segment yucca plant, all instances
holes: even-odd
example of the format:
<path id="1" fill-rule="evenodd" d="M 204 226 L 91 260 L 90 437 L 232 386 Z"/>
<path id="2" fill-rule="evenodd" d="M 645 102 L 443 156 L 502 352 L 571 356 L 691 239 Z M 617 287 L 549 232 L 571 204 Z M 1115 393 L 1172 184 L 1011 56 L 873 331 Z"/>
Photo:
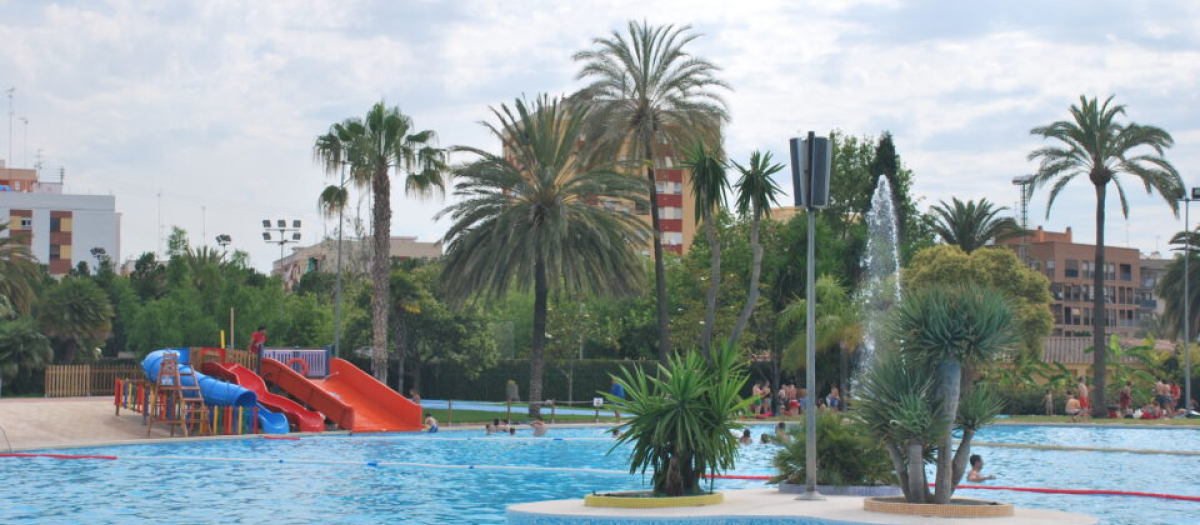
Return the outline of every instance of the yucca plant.
<path id="1" fill-rule="evenodd" d="M 630 473 L 652 471 L 653 494 L 660 496 L 679 496 L 703 493 L 702 481 L 705 476 L 733 469 L 739 443 L 733 432 L 740 427 L 736 416 L 747 409 L 751 401 L 739 394 L 749 378 L 739 352 L 732 345 L 722 344 L 712 353 L 710 365 L 698 351 L 671 357 L 668 367 L 658 366 L 657 376 L 640 369 L 622 369 L 622 377 L 614 378 L 625 388 L 626 400 L 605 393 L 607 399 L 632 417 L 618 427 L 624 431 L 610 452 L 625 444 L 631 444 Z"/>
<path id="2" fill-rule="evenodd" d="M 1002 295 L 985 287 L 966 285 L 937 285 L 911 291 L 893 311 L 888 326 L 889 340 L 879 363 L 871 368 L 858 392 L 860 415 L 873 434 L 884 443 L 892 459 L 908 502 L 948 504 L 960 477 L 955 475 L 958 459 L 952 452 L 952 431 L 956 426 L 971 433 L 993 419 L 1000 409 L 1000 400 L 985 388 L 970 389 L 964 397 L 962 385 L 963 370 L 985 363 L 1016 342 L 1011 305 Z M 927 488 L 924 465 L 931 457 L 936 457 L 936 490 L 931 494 Z M 969 435 L 964 445 L 960 445 L 959 454 L 969 451 Z"/>
<path id="3" fill-rule="evenodd" d="M 860 420 L 832 411 L 821 411 L 817 416 L 817 483 L 823 485 L 845 486 L 856 485 L 864 486 L 893 484 L 896 480 L 888 454 L 878 440 L 873 438 Z M 802 423 L 791 427 L 787 431 L 791 439 L 776 455 L 773 461 L 779 472 L 769 483 L 787 482 L 793 484 L 802 484 L 805 480 L 806 451 L 805 427 Z"/>

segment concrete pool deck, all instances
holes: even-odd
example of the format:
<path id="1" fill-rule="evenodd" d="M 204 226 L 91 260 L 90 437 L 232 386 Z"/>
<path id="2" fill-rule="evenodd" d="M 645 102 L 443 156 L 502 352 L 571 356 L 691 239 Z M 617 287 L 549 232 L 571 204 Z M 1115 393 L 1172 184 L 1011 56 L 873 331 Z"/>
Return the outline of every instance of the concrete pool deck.
<path id="1" fill-rule="evenodd" d="M 933 523 L 940 525 L 1092 525 L 1099 521 L 1094 517 L 1057 511 L 1017 508 L 1014 516 L 998 518 L 938 518 L 882 514 L 863 510 L 862 498 L 849 496 L 829 497 L 822 501 L 797 501 L 794 494 L 785 494 L 773 489 L 725 490 L 725 502 L 717 505 L 681 508 L 637 509 L 585 507 L 582 500 L 560 500 L 528 503 L 509 506 L 506 513 L 509 525 L 614 525 L 628 523 L 647 525 L 694 523 L 729 525 L 833 525 L 837 524 L 918 525 Z"/>

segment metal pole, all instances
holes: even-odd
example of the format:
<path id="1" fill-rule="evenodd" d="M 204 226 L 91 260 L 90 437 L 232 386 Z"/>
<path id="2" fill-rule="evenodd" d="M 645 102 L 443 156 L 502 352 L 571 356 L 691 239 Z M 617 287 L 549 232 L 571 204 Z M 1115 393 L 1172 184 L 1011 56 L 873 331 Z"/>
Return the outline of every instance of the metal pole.
<path id="1" fill-rule="evenodd" d="M 285 232 L 282 228 L 280 231 L 280 267 L 281 285 L 284 289 L 284 293 L 281 295 L 280 310 L 280 320 L 284 320 L 284 303 L 286 299 L 286 276 L 285 267 L 283 263 L 284 253 L 284 247 L 286 243 L 285 236 L 284 238 Z"/>
<path id="2" fill-rule="evenodd" d="M 343 220 L 344 206 L 339 206 L 339 222 L 338 231 L 337 250 L 335 300 L 335 330 L 334 357 L 340 357 L 341 316 L 342 298 L 342 253 L 343 227 Z M 343 163 L 342 170 L 340 187 L 344 189 L 345 185 L 345 166 Z"/>
<path id="3" fill-rule="evenodd" d="M 817 390 L 815 368 L 816 322 L 815 263 L 816 208 L 812 206 L 812 196 L 809 190 L 807 206 L 807 260 L 806 293 L 806 371 L 805 381 L 807 392 L 805 415 L 806 460 L 805 464 L 806 482 L 805 492 L 796 498 L 806 500 L 819 500 L 824 499 L 817 490 L 817 464 L 816 433 Z M 809 150 L 805 169 L 808 187 L 812 189 L 813 167 L 815 152 L 815 134 L 810 131 L 806 146 Z"/>
<path id="4" fill-rule="evenodd" d="M 1190 274 L 1190 259 L 1192 248 L 1192 235 L 1190 229 L 1190 198 L 1185 198 L 1185 246 L 1184 292 L 1183 296 L 1184 312 L 1184 349 L 1185 398 L 1183 405 L 1186 414 L 1190 412 L 1191 392 L 1191 377 L 1190 346 L 1192 342 L 1190 324 L 1190 292 L 1189 288 Z"/>

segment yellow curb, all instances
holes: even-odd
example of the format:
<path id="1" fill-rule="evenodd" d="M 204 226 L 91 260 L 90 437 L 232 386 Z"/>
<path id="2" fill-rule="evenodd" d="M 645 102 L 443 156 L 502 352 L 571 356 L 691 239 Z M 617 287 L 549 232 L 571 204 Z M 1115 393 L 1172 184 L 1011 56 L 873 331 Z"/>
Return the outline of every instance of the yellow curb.
<path id="1" fill-rule="evenodd" d="M 596 494 L 584 495 L 584 505 L 594 507 L 631 508 L 660 508 L 698 506 L 721 504 L 724 500 L 724 493 L 714 493 L 690 496 L 664 497 L 638 497 L 636 493 Z"/>

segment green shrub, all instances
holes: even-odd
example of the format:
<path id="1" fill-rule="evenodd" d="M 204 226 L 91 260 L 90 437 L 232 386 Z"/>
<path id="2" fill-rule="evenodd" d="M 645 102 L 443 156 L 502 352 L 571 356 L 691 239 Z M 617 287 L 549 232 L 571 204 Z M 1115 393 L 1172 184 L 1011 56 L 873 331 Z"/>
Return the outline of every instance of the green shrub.
<path id="1" fill-rule="evenodd" d="M 734 467 L 739 442 L 732 432 L 739 427 L 737 416 L 749 406 L 750 400 L 739 395 L 748 378 L 737 348 L 723 345 L 713 352 L 711 365 L 696 351 L 671 357 L 669 368 L 658 367 L 656 376 L 649 375 L 643 368 L 625 369 L 618 380 L 625 389 L 627 400 L 605 394 L 606 399 L 631 416 L 620 428 L 626 429 L 609 452 L 628 442 L 633 445 L 630 455 L 630 473 L 652 471 L 652 486 L 656 495 L 677 496 L 702 493 L 701 481 L 706 474 L 715 474 Z"/>
<path id="2" fill-rule="evenodd" d="M 888 485 L 896 483 L 891 460 L 878 441 L 870 437 L 869 431 L 863 423 L 852 417 L 844 417 L 837 412 L 822 410 L 817 414 L 817 483 L 823 485 Z M 787 432 L 791 439 L 775 456 L 774 464 L 780 473 L 768 481 L 772 483 L 786 482 L 793 484 L 805 484 L 806 447 L 805 442 L 805 425 L 801 424 L 790 427 Z"/>

